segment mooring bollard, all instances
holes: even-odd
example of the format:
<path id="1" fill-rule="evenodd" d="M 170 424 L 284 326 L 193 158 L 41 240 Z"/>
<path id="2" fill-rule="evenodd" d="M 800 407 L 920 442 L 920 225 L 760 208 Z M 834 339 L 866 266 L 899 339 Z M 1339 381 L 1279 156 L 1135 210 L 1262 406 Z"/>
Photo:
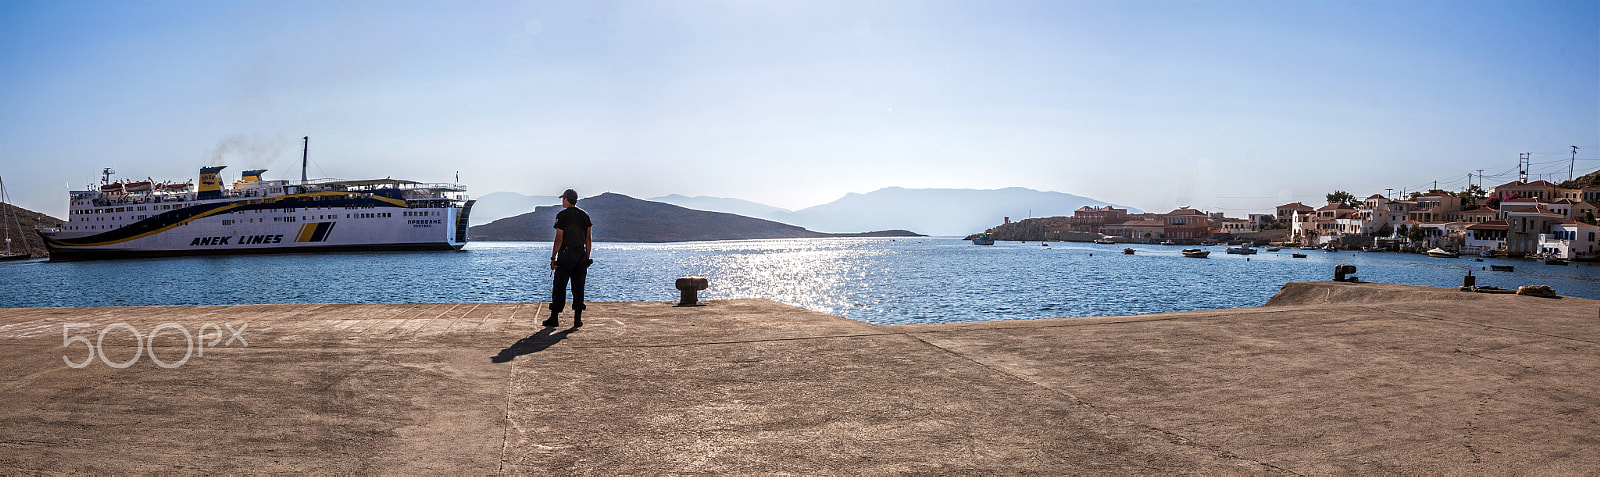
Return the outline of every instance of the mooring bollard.
<path id="1" fill-rule="evenodd" d="M 674 286 L 681 292 L 680 303 L 676 306 L 699 306 L 697 292 L 708 289 L 709 283 L 706 278 L 689 276 L 677 279 Z"/>
<path id="2" fill-rule="evenodd" d="M 1334 281 L 1340 282 L 1355 281 L 1357 277 L 1347 275 L 1356 273 L 1356 267 L 1352 265 L 1341 264 L 1335 266 L 1334 273 Z"/>
<path id="3" fill-rule="evenodd" d="M 1462 288 L 1469 288 L 1475 287 L 1475 277 L 1472 273 L 1470 269 L 1468 269 L 1467 274 L 1463 277 L 1463 281 Z"/>

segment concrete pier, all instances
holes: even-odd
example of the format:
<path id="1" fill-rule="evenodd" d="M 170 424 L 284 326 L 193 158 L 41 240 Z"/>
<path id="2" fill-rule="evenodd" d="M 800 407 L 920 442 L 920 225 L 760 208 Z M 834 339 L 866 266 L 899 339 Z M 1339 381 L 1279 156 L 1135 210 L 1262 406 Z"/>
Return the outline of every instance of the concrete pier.
<path id="1" fill-rule="evenodd" d="M 548 312 L 539 304 L 376 304 L 0 309 L 0 467 L 7 473 L 256 473 L 313 471 L 321 473 L 621 474 L 696 473 L 879 473 L 1594 474 L 1600 467 L 1600 301 L 1478 294 L 1411 286 L 1321 282 L 1289 284 L 1265 307 L 1132 316 L 893 326 L 875 326 L 762 300 L 713 301 L 702 307 L 675 307 L 673 303 L 592 303 L 581 331 L 538 327 Z M 180 331 L 196 333 L 206 325 L 203 354 L 166 369 L 194 348 Z M 149 337 L 158 327 L 153 359 L 132 334 Z"/>

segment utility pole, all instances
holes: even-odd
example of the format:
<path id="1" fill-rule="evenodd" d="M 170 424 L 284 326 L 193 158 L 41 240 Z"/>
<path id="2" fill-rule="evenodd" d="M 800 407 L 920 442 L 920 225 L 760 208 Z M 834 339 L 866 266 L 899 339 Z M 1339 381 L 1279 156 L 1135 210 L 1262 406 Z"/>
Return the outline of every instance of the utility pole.
<path id="1" fill-rule="evenodd" d="M 1386 188 L 1386 196 L 1388 200 L 1393 201 L 1392 188 Z"/>
<path id="2" fill-rule="evenodd" d="M 1579 148 L 1576 146 L 1571 146 L 1572 152 L 1572 158 L 1570 163 L 1569 161 L 1569 181 L 1574 180 L 1574 170 L 1576 154 Z"/>
<path id="3" fill-rule="evenodd" d="M 1527 183 L 1528 179 L 1528 167 L 1530 160 L 1530 153 L 1519 153 L 1519 183 Z"/>
<path id="4" fill-rule="evenodd" d="M 1479 169 L 1481 170 L 1477 170 L 1478 174 L 1478 184 L 1481 188 L 1482 184 L 1483 172 L 1483 170 Z"/>

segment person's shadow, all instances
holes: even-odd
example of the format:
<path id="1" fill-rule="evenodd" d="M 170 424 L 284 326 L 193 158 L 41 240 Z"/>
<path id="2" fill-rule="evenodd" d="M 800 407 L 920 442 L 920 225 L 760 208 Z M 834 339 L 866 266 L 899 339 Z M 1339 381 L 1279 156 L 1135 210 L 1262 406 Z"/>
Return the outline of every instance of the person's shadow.
<path id="1" fill-rule="evenodd" d="M 500 351 L 498 355 L 491 357 L 492 363 L 503 363 L 508 362 L 520 356 L 538 352 L 548 348 L 565 339 L 574 329 L 569 329 L 557 331 L 552 327 L 546 327 L 535 334 L 522 339 L 510 346 Z"/>

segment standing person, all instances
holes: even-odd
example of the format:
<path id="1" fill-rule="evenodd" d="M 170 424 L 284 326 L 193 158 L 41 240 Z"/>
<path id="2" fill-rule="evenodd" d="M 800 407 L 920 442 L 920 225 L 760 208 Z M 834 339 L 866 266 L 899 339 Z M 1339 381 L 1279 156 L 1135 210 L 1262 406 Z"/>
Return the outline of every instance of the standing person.
<path id="1" fill-rule="evenodd" d="M 576 206 L 578 195 L 574 190 L 568 189 L 561 196 L 563 209 L 557 214 L 555 226 L 556 231 L 550 265 L 554 273 L 553 296 L 550 304 L 551 316 L 541 324 L 547 327 L 559 326 L 558 314 L 564 309 L 567 284 L 570 278 L 573 303 L 574 328 L 582 326 L 582 314 L 586 307 L 583 296 L 587 269 L 593 262 L 589 257 L 592 249 L 592 223 L 588 214 Z"/>

